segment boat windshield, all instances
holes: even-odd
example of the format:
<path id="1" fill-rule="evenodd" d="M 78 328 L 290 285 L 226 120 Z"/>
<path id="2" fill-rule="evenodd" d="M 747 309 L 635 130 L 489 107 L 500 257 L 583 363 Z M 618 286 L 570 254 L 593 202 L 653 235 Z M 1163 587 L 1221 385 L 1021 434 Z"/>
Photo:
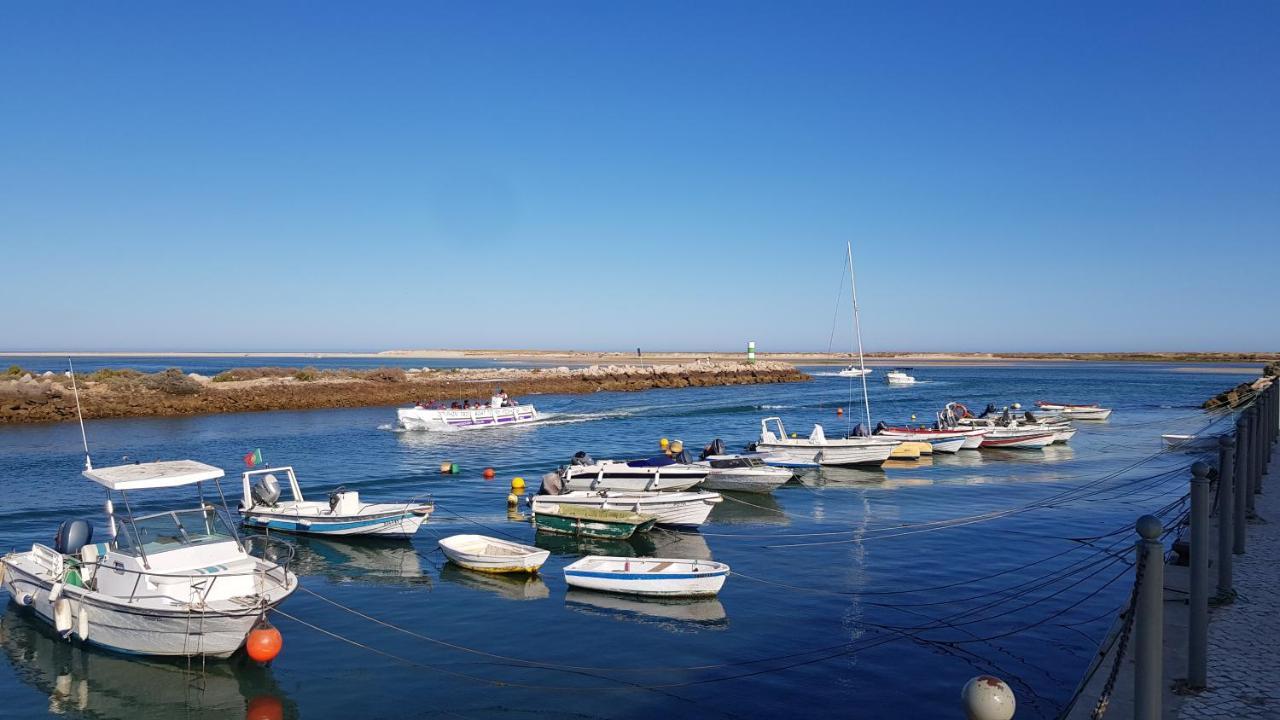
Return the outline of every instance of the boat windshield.
<path id="1" fill-rule="evenodd" d="M 139 545 L 148 555 L 193 546 L 234 540 L 234 536 L 219 513 L 211 507 L 184 510 L 163 512 L 134 519 L 130 527 L 124 528 L 116 539 L 118 551 L 133 555 L 140 555 Z"/>
<path id="2" fill-rule="evenodd" d="M 710 460 L 710 467 L 718 469 L 743 468 L 759 467 L 764 465 L 763 461 L 758 458 L 738 457 L 732 458 L 714 459 Z"/>

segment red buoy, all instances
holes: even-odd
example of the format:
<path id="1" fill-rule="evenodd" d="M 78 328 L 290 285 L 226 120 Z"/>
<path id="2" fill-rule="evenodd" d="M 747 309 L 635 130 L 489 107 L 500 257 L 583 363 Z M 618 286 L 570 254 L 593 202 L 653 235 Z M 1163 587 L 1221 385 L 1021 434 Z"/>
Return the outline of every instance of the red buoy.
<path id="1" fill-rule="evenodd" d="M 842 407 L 838 407 L 836 411 L 837 416 L 841 416 L 845 413 L 844 412 Z"/>
<path id="2" fill-rule="evenodd" d="M 493 479 L 495 476 L 495 470 L 491 467 L 486 467 L 483 471 L 483 477 L 486 479 Z"/>
<path id="3" fill-rule="evenodd" d="M 263 619 L 250 632 L 245 643 L 245 649 L 250 658 L 258 662 L 265 663 L 272 661 L 282 651 L 282 638 L 281 633 Z"/>

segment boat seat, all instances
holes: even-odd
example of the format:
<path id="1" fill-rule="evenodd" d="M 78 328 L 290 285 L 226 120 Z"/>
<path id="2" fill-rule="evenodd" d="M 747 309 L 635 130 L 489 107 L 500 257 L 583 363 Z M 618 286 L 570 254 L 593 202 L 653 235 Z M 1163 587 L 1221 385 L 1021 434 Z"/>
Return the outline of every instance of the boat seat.
<path id="1" fill-rule="evenodd" d="M 648 569 L 646 572 L 653 573 L 661 572 L 665 570 L 670 567 L 674 563 L 670 562 L 662 562 Z"/>

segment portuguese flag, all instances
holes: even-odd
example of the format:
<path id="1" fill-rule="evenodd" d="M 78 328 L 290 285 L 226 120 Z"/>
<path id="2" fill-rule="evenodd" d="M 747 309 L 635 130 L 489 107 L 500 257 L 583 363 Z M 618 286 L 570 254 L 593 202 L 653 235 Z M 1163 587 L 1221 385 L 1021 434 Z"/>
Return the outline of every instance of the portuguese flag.
<path id="1" fill-rule="evenodd" d="M 246 465 L 251 468 L 252 468 L 263 463 L 262 453 L 260 449 L 256 449 L 244 455 L 243 459 Z"/>

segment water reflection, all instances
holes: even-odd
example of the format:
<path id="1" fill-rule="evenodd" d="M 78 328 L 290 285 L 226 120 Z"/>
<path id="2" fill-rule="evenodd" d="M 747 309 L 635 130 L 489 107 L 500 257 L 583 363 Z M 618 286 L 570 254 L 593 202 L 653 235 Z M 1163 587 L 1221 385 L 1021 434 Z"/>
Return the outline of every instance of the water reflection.
<path id="1" fill-rule="evenodd" d="M 657 528 L 649 532 L 636 534 L 627 540 L 616 540 L 576 537 L 539 532 L 535 537 L 535 547 L 550 550 L 554 555 L 576 558 L 588 555 L 600 555 L 618 557 L 667 557 L 711 560 L 711 552 L 705 538 L 696 532 L 678 531 Z"/>
<path id="2" fill-rule="evenodd" d="M 21 680 L 49 696 L 49 713 L 86 718 L 186 718 L 218 720 L 229 718 L 298 718 L 297 706 L 277 686 L 269 670 L 239 655 L 227 661 L 210 661 L 202 668 L 199 660 L 158 660 L 119 655 L 63 640 L 31 614 L 10 604 L 0 619 L 0 646 Z"/>
<path id="3" fill-rule="evenodd" d="M 432 579 L 424 569 L 424 560 L 415 547 L 407 540 L 360 538 L 337 540 L 305 536 L 295 536 L 288 539 L 295 549 L 295 560 L 291 567 L 298 575 L 321 576 L 333 582 L 356 582 L 398 585 L 429 585 Z M 272 539 L 281 539 L 277 533 Z"/>
<path id="4" fill-rule="evenodd" d="M 656 625 L 672 631 L 687 630 L 690 626 L 718 630 L 727 628 L 729 623 L 723 606 L 717 598 L 683 599 L 641 598 L 575 589 L 568 589 L 565 598 L 566 607 L 578 612 L 604 616 L 619 620 Z"/>
<path id="5" fill-rule="evenodd" d="M 473 589 L 493 593 L 510 600 L 536 600 L 545 599 L 550 596 L 549 588 L 539 575 L 522 573 L 508 574 L 494 574 L 478 572 L 459 567 L 451 563 L 447 563 L 441 568 L 440 577 L 442 581 L 454 583 Z"/>
<path id="6" fill-rule="evenodd" d="M 790 519 L 773 494 L 743 493 L 721 491 L 724 500 L 715 506 L 710 517 L 711 522 L 718 524 L 760 524 L 785 525 L 790 523 Z"/>

